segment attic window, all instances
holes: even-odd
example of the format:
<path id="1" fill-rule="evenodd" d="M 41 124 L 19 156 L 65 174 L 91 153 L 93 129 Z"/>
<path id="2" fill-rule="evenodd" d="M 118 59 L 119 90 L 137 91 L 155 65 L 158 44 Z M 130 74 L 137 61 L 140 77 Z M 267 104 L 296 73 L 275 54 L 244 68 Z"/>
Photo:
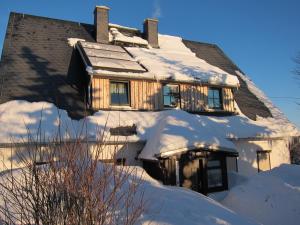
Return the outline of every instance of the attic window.
<path id="1" fill-rule="evenodd" d="M 128 82 L 118 81 L 110 81 L 110 95 L 111 105 L 120 106 L 128 106 L 129 104 L 129 84 Z"/>
<path id="2" fill-rule="evenodd" d="M 219 88 L 209 88 L 208 93 L 208 107 L 211 109 L 222 109 L 222 97 L 221 90 L 223 89 Z"/>
<path id="3" fill-rule="evenodd" d="M 177 107 L 179 100 L 179 86 L 177 85 L 165 84 L 163 87 L 163 97 L 164 107 L 169 107 L 173 108 Z"/>

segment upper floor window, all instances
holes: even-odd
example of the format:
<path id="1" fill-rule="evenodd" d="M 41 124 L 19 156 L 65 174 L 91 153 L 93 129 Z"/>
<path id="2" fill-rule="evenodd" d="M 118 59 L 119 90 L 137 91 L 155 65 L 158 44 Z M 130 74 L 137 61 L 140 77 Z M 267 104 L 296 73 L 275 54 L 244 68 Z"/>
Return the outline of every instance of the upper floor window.
<path id="1" fill-rule="evenodd" d="M 179 86 L 177 85 L 169 84 L 165 84 L 163 87 L 163 98 L 164 106 L 167 107 L 177 107 L 179 100 Z"/>
<path id="2" fill-rule="evenodd" d="M 110 81 L 110 95 L 111 105 L 121 105 L 121 106 L 125 105 L 129 105 L 129 84 L 128 82 L 114 81 Z"/>
<path id="3" fill-rule="evenodd" d="M 209 88 L 208 91 L 208 107 L 211 109 L 222 109 L 222 97 L 221 90 L 223 89 L 219 88 Z"/>

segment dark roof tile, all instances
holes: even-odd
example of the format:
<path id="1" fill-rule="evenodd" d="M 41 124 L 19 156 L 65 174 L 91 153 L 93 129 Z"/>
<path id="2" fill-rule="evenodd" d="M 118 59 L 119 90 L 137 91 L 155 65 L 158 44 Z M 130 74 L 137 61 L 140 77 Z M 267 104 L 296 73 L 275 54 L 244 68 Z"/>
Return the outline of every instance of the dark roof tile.
<path id="1" fill-rule="evenodd" d="M 198 42 L 193 41 L 183 40 L 184 43 L 190 50 L 196 54 L 196 56 L 204 60 L 213 65 L 218 67 L 227 72 L 238 77 L 240 83 L 240 87 L 235 93 L 235 99 L 240 109 L 245 115 L 251 119 L 256 120 L 256 116 L 265 117 L 272 117 L 270 110 L 266 107 L 264 103 L 259 100 L 249 89 L 247 85 L 243 79 L 235 72 L 238 71 L 242 72 L 225 54 L 217 45 Z"/>

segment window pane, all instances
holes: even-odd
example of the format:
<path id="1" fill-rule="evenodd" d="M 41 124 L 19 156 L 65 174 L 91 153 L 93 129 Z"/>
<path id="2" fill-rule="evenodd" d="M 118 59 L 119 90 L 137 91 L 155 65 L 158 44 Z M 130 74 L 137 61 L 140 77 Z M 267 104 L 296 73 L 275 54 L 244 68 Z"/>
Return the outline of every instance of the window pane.
<path id="1" fill-rule="evenodd" d="M 164 104 L 164 106 L 171 107 L 176 107 L 178 102 L 179 94 L 179 86 L 177 85 L 171 85 L 167 84 L 163 86 Z"/>
<path id="2" fill-rule="evenodd" d="M 171 101 L 170 96 L 164 96 L 164 105 L 168 106 L 171 105 Z"/>
<path id="3" fill-rule="evenodd" d="M 208 102 L 209 109 L 210 108 L 214 108 L 214 99 L 210 99 L 209 97 Z"/>
<path id="4" fill-rule="evenodd" d="M 170 90 L 169 86 L 165 85 L 164 87 L 163 85 L 163 94 L 165 95 L 169 95 L 170 94 Z"/>
<path id="5" fill-rule="evenodd" d="M 221 106 L 219 97 L 218 99 L 214 99 L 214 108 L 220 108 Z"/>
<path id="6" fill-rule="evenodd" d="M 207 162 L 207 166 L 210 167 L 220 167 L 221 165 L 221 164 L 220 160 L 210 160 Z"/>
<path id="7" fill-rule="evenodd" d="M 129 104 L 128 93 L 128 83 L 118 82 L 111 82 L 110 84 L 111 102 L 112 105 L 127 105 Z"/>
<path id="8" fill-rule="evenodd" d="M 214 88 L 210 88 L 208 91 L 208 107 L 212 109 L 220 109 L 222 108 L 221 93 L 221 89 Z"/>
<path id="9" fill-rule="evenodd" d="M 208 181 L 208 188 L 219 187 L 223 186 L 222 177 L 222 170 L 220 169 L 210 169 L 207 171 Z"/>
<path id="10" fill-rule="evenodd" d="M 211 89 L 209 89 L 208 92 L 208 98 L 213 98 L 214 96 L 213 90 Z"/>

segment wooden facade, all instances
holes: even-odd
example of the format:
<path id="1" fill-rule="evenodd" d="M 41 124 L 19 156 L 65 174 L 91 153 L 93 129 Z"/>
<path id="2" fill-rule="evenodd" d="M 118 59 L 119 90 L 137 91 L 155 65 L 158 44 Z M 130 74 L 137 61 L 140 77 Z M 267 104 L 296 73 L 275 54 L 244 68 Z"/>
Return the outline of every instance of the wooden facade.
<path id="1" fill-rule="evenodd" d="M 184 110 L 190 112 L 207 112 L 214 111 L 235 112 L 232 88 L 226 87 L 221 88 L 222 90 L 222 110 L 214 110 L 208 109 L 208 91 L 209 87 L 204 85 L 186 84 L 180 83 L 179 86 L 180 93 L 179 102 L 179 107 Z M 155 81 L 141 80 L 128 80 L 129 86 L 130 108 L 127 109 L 138 110 L 143 110 L 156 111 L 164 109 L 163 98 L 163 83 Z M 96 110 L 99 109 L 111 109 L 110 101 L 110 78 L 93 77 L 92 84 L 92 108 Z M 119 79 L 111 79 L 114 81 Z"/>

